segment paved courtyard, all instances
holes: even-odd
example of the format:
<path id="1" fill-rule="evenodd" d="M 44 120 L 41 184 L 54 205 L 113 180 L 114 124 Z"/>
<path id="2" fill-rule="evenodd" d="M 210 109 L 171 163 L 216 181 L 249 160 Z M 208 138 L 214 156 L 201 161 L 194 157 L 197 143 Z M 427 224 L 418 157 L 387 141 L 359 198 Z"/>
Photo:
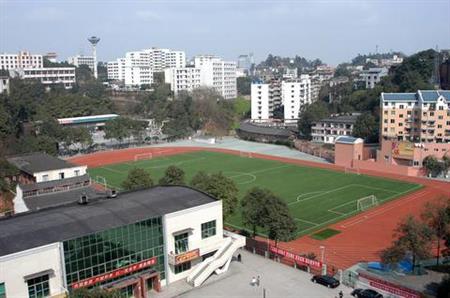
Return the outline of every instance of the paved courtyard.
<path id="1" fill-rule="evenodd" d="M 254 255 L 244 250 L 240 250 L 242 257 L 242 264 L 236 261 L 232 262 L 228 271 L 221 275 L 212 275 L 201 287 L 193 288 L 183 280 L 172 284 L 168 287 L 164 288 L 162 292 L 153 296 L 159 298 L 180 297 L 185 298 L 212 297 L 216 298 L 223 297 L 263 297 L 263 289 L 265 289 L 265 298 L 272 298 L 290 297 L 303 298 L 330 298 L 339 297 L 338 293 L 342 290 L 345 297 L 353 297 L 350 295 L 351 289 L 342 285 L 335 289 L 329 289 L 321 285 L 315 284 L 310 281 L 311 275 L 307 273 L 291 267 L 268 260 L 258 255 Z M 261 279 L 260 287 L 251 285 L 251 278 L 259 275 Z"/>

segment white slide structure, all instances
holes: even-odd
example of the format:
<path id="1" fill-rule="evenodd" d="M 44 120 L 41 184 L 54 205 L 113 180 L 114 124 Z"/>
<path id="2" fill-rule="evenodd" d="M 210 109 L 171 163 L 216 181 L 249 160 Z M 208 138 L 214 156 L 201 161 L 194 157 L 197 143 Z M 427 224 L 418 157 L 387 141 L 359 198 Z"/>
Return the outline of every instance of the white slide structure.
<path id="1" fill-rule="evenodd" d="M 232 233 L 225 231 L 224 234 L 226 237 L 222 246 L 218 249 L 214 255 L 206 259 L 201 263 L 191 272 L 187 278 L 187 282 L 196 287 L 200 286 L 210 275 L 214 273 L 219 274 L 223 273 L 227 271 L 232 259 L 233 255 L 236 251 L 238 249 L 245 246 L 245 237 Z"/>

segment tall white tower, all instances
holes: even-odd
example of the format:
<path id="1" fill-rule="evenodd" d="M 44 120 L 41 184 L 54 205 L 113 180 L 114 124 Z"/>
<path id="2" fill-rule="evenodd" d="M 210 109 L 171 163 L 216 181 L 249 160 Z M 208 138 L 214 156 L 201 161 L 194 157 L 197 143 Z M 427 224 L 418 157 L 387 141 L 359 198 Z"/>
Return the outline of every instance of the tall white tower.
<path id="1" fill-rule="evenodd" d="M 93 37 L 88 38 L 88 40 L 91 44 L 93 49 L 94 67 L 94 76 L 97 80 L 98 77 L 97 68 L 97 61 L 96 50 L 96 46 L 100 40 L 101 39 L 95 36 L 91 36 Z"/>

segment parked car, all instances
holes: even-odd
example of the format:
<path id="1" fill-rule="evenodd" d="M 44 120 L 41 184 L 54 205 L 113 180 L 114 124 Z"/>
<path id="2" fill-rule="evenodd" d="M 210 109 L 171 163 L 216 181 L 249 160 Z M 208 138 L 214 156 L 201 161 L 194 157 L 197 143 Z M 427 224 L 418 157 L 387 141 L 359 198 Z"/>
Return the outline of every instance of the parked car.
<path id="1" fill-rule="evenodd" d="M 335 288 L 339 286 L 340 284 L 340 282 L 336 279 L 330 276 L 324 275 L 316 275 L 312 277 L 311 281 L 315 282 L 313 283 L 317 283 L 321 284 L 330 288 Z"/>
<path id="2" fill-rule="evenodd" d="M 351 294 L 353 296 L 359 298 L 383 298 L 383 295 L 374 290 L 370 289 L 362 289 L 356 288 L 358 289 L 353 290 Z"/>

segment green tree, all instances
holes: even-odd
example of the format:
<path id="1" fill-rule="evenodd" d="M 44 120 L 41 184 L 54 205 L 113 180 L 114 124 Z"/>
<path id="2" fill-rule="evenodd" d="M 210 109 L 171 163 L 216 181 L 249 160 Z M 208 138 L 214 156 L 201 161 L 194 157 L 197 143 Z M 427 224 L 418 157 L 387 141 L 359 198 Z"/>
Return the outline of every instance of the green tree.
<path id="1" fill-rule="evenodd" d="M 328 116 L 329 114 L 326 104 L 322 102 L 318 101 L 309 105 L 303 105 L 301 108 L 299 117 L 298 126 L 300 136 L 307 139 L 311 139 L 311 127 L 313 123 L 319 120 Z"/>
<path id="2" fill-rule="evenodd" d="M 206 172 L 202 171 L 198 171 L 193 177 L 190 182 L 191 187 L 201 190 L 205 190 L 207 188 L 207 184 L 209 179 L 209 175 Z"/>
<path id="3" fill-rule="evenodd" d="M 251 93 L 251 84 L 252 80 L 251 77 L 238 77 L 236 81 L 238 94 L 243 95 L 250 95 Z"/>
<path id="4" fill-rule="evenodd" d="M 374 143 L 378 142 L 379 135 L 379 131 L 378 124 L 375 117 L 368 113 L 362 113 L 356 120 L 353 130 L 352 135 L 363 139 L 369 143 Z"/>
<path id="5" fill-rule="evenodd" d="M 185 183 L 185 172 L 180 168 L 173 165 L 170 165 L 166 170 L 163 177 L 160 178 L 159 183 L 161 185 L 184 185 Z"/>
<path id="6" fill-rule="evenodd" d="M 425 209 L 422 214 L 422 218 L 431 230 L 435 239 L 436 239 L 437 245 L 436 265 L 439 265 L 439 261 L 441 250 L 440 248 L 442 243 L 450 233 L 450 199 L 443 197 L 441 199 L 435 202 L 430 202 L 426 204 Z"/>
<path id="7" fill-rule="evenodd" d="M 431 155 L 427 156 L 423 159 L 422 164 L 428 176 L 437 176 L 441 173 L 443 169 L 443 165 L 439 162 L 435 156 Z"/>
<path id="8" fill-rule="evenodd" d="M 258 227 L 263 228 L 265 225 L 266 208 L 269 198 L 274 195 L 270 190 L 257 187 L 254 187 L 248 191 L 241 201 L 241 208 L 243 224 L 246 226 L 251 227 L 254 238 L 256 235 L 256 231 Z"/>
<path id="9" fill-rule="evenodd" d="M 431 248 L 432 232 L 426 224 L 417 220 L 413 216 L 408 216 L 397 227 L 394 235 L 396 239 L 390 247 L 381 252 L 381 256 L 384 263 L 389 264 L 394 264 L 402 260 L 406 256 L 410 254 L 412 257 L 413 272 L 416 265 L 416 261 L 425 259 L 431 257 Z M 390 256 L 389 259 L 385 257 Z"/>
<path id="10" fill-rule="evenodd" d="M 269 238 L 275 241 L 275 244 L 277 247 L 278 241 L 288 241 L 293 239 L 295 235 L 297 228 L 295 221 L 291 215 L 288 207 L 286 203 L 278 197 L 274 195 L 270 195 L 267 200 L 265 207 L 267 211 L 264 215 L 266 216 L 265 220 L 265 228 L 267 229 Z"/>
<path id="11" fill-rule="evenodd" d="M 193 182 L 196 188 L 207 193 L 213 197 L 222 200 L 223 210 L 223 217 L 227 218 L 234 213 L 237 207 L 238 201 L 238 194 L 239 190 L 233 180 L 225 176 L 220 172 L 219 173 L 211 174 L 205 177 L 203 173 L 195 177 L 195 181 L 191 181 L 191 186 Z M 206 178 L 204 182 L 200 182 L 200 177 Z"/>
<path id="12" fill-rule="evenodd" d="M 151 174 L 141 168 L 134 168 L 129 171 L 127 177 L 122 183 L 122 187 L 126 190 L 130 190 L 144 188 L 148 188 L 153 186 L 153 181 L 150 175 Z"/>
<path id="13" fill-rule="evenodd" d="M 442 159 L 442 173 L 443 171 L 444 175 L 448 175 L 448 173 L 450 169 L 450 156 L 448 155 L 444 155 Z"/>

